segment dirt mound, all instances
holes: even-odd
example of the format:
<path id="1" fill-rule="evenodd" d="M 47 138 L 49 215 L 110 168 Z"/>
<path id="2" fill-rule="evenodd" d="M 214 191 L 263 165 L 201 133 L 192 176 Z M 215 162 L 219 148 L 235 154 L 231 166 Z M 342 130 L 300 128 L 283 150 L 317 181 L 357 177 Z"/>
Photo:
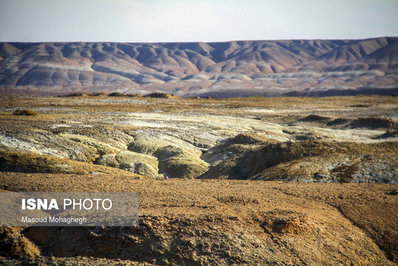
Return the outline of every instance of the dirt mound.
<path id="1" fill-rule="evenodd" d="M 218 178 L 218 177 L 234 179 L 247 179 L 263 170 L 283 162 L 292 160 L 304 157 L 306 152 L 302 144 L 288 142 L 286 143 L 282 143 L 268 144 L 264 145 L 260 148 L 251 149 L 251 147 L 242 147 L 241 145 L 239 150 L 233 149 L 235 153 L 214 166 L 210 167 L 208 172 L 199 178 Z M 234 146 L 230 148 L 235 148 Z"/>
<path id="2" fill-rule="evenodd" d="M 352 121 L 351 119 L 343 118 L 338 118 L 336 119 L 335 119 L 327 123 L 327 126 L 341 126 L 347 124 Z"/>
<path id="3" fill-rule="evenodd" d="M 243 134 L 239 134 L 236 136 L 227 140 L 226 142 L 230 144 L 254 144 L 263 143 L 271 140 L 267 138 L 266 137 L 254 134 L 242 133 Z"/>
<path id="4" fill-rule="evenodd" d="M 195 178 L 206 172 L 208 169 L 207 163 L 200 158 L 202 152 L 197 148 L 190 144 L 178 139 L 173 138 L 169 136 L 151 136 L 143 134 L 139 134 L 135 136 L 134 141 L 129 144 L 128 149 L 137 153 L 142 153 L 157 158 L 158 162 L 159 173 L 165 177 L 176 178 Z"/>
<path id="5" fill-rule="evenodd" d="M 164 160 L 159 161 L 159 172 L 167 177 L 174 178 L 195 178 L 205 173 L 208 169 L 206 163 L 195 160 L 187 159 L 176 157 L 171 157 Z"/>
<path id="6" fill-rule="evenodd" d="M 114 92 L 107 95 L 110 97 L 121 97 L 125 96 L 125 94 L 120 92 Z"/>
<path id="7" fill-rule="evenodd" d="M 96 164 L 114 167 L 135 173 L 146 176 L 155 177 L 159 177 L 158 170 L 158 163 L 157 159 L 151 156 L 143 154 L 133 152 L 129 151 L 121 151 L 117 153 L 106 154 L 98 158 L 95 162 Z"/>
<path id="8" fill-rule="evenodd" d="M 40 155 L 33 153 L 9 152 L 0 149 L 0 171 L 4 172 L 7 171 L 31 173 L 58 173 L 81 174 L 105 174 L 128 175 L 135 177 L 139 177 L 139 176 L 128 172 L 109 167 L 71 160 L 44 155 Z"/>
<path id="9" fill-rule="evenodd" d="M 40 255 L 40 251 L 38 247 L 27 238 L 21 233 L 22 228 L 18 227 L 0 227 L 0 256 L 17 258 L 24 259 L 29 259 L 34 258 Z"/>
<path id="10" fill-rule="evenodd" d="M 397 128 L 397 123 L 395 123 L 392 119 L 388 118 L 374 117 L 368 117 L 366 118 L 359 118 L 353 121 L 352 120 L 351 127 L 354 128 L 367 128 L 371 129 L 388 128 Z"/>
<path id="11" fill-rule="evenodd" d="M 398 152 L 398 143 L 393 142 L 373 144 L 339 143 L 316 141 L 300 141 L 298 142 L 274 143 L 262 145 L 261 147 L 251 146 L 239 146 L 240 150 L 235 145 L 228 146 L 222 145 L 220 149 L 215 148 L 205 158 L 213 163 L 208 172 L 204 173 L 200 178 L 256 179 L 273 180 L 323 182 L 365 182 L 388 183 L 398 183 L 398 160 L 396 156 Z M 226 151 L 233 153 L 228 156 L 221 155 Z"/>
<path id="12" fill-rule="evenodd" d="M 294 142 L 278 143 L 266 144 L 259 148 L 252 149 L 249 147 L 244 147 L 243 152 L 238 153 L 234 156 L 225 160 L 209 169 L 209 172 L 202 176 L 202 178 L 217 178 L 218 175 L 223 176 L 233 179 L 248 179 L 254 176 L 263 170 L 282 163 L 302 158 L 308 155 L 310 151 L 315 154 L 315 153 L 319 154 L 323 150 L 318 147 L 318 143 L 306 141 L 308 142 Z"/>
<path id="13" fill-rule="evenodd" d="M 176 178 L 195 178 L 206 172 L 208 169 L 208 165 L 203 161 L 199 158 L 199 154 L 177 147 L 170 145 L 160 148 L 153 154 L 158 158 L 159 162 L 159 173 L 163 174 L 165 177 Z"/>
<path id="14" fill-rule="evenodd" d="M 327 122 L 331 120 L 331 118 L 329 117 L 318 115 L 310 114 L 312 115 L 309 115 L 301 119 L 300 121 L 305 122 Z"/>

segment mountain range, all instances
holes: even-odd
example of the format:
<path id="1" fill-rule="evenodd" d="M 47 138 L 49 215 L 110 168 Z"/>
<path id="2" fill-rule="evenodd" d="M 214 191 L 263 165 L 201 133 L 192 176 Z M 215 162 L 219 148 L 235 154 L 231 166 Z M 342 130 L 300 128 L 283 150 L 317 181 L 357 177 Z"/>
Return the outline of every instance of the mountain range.
<path id="1" fill-rule="evenodd" d="M 348 95 L 359 94 L 398 94 L 398 36 L 357 40 L 304 40 L 238 41 L 211 43 L 123 43 L 101 42 L 33 43 L 0 43 L 0 95 L 54 95 L 78 92 L 115 92 L 144 94 L 160 91 L 186 97 L 196 97 L 277 96 L 281 95 L 304 96 Z"/>

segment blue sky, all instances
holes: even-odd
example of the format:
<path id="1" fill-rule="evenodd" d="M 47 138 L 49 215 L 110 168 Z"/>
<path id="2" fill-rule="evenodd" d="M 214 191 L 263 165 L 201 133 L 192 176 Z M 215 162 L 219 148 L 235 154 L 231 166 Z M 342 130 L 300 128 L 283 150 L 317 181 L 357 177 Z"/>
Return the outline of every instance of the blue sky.
<path id="1" fill-rule="evenodd" d="M 389 36 L 398 36 L 398 0 L 203 0 L 38 0 L 0 0 L 0 41 L 104 41 L 127 42 L 167 42 L 253 40 L 292 39 L 344 39 Z"/>

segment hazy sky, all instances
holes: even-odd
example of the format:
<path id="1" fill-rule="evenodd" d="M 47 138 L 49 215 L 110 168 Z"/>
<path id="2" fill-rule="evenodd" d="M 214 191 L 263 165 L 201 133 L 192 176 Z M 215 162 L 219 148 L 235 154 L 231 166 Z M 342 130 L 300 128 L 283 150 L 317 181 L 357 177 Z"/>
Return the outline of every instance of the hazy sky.
<path id="1" fill-rule="evenodd" d="M 106 41 L 129 42 L 166 42 L 250 40 L 288 39 L 305 39 L 362 38 L 386 36 L 398 36 L 398 0 L 204 0 L 0 0 L 0 41 Z"/>

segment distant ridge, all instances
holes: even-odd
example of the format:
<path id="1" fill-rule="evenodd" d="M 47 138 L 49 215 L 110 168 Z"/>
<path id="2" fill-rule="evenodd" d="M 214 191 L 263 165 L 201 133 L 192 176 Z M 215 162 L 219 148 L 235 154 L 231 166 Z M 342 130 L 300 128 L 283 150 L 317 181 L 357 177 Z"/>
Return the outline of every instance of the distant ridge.
<path id="1" fill-rule="evenodd" d="M 366 94 L 398 94 L 398 37 L 384 37 L 359 40 L 297 40 L 263 41 L 240 41 L 213 43 L 114 43 L 107 42 L 33 43 L 0 43 L 0 95 L 53 95 L 77 92 L 108 92 L 139 93 L 144 94 L 160 91 L 187 97 L 198 96 L 228 97 L 245 96 L 275 96 L 280 95 L 303 96 L 312 96 Z"/>

